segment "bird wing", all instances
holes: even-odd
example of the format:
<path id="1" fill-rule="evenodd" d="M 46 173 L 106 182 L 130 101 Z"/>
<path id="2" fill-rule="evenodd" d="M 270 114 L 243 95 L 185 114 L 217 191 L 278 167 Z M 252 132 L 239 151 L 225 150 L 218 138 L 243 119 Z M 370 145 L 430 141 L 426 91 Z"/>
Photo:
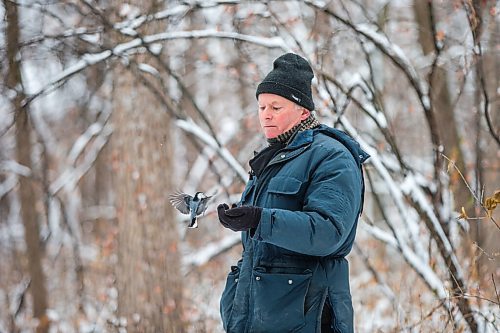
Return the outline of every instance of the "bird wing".
<path id="1" fill-rule="evenodd" d="M 193 197 L 187 194 L 180 192 L 178 192 L 171 195 L 170 195 L 169 199 L 172 205 L 182 213 L 185 214 L 189 214 L 190 212 L 190 208 L 189 208 L 191 200 L 193 199 Z"/>
<path id="2" fill-rule="evenodd" d="M 212 195 L 213 196 L 208 196 L 200 200 L 200 203 L 197 208 L 196 215 L 201 215 L 206 210 L 208 206 L 208 201 L 214 196 Z"/>

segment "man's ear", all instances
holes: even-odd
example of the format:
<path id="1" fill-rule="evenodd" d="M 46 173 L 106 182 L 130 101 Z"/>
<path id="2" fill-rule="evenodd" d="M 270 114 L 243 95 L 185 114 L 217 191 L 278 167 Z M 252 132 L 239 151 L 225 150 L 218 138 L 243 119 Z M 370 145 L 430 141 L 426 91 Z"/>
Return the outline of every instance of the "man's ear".
<path id="1" fill-rule="evenodd" d="M 301 118 L 300 116 L 301 121 L 305 120 L 306 119 L 310 116 L 311 112 L 311 111 L 305 108 L 302 108 Z"/>

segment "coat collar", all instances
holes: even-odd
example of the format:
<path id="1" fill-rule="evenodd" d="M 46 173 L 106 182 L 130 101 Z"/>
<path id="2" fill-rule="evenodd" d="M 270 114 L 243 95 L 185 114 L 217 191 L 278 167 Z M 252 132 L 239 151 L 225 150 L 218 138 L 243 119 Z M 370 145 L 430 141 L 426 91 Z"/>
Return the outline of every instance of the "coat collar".
<path id="1" fill-rule="evenodd" d="M 351 136 L 340 130 L 322 124 L 315 128 L 297 132 L 290 143 L 285 149 L 288 150 L 293 150 L 309 144 L 314 141 L 314 136 L 315 132 L 320 132 L 331 137 L 335 139 L 344 145 L 349 151 L 356 161 L 358 165 L 362 164 L 371 156 L 363 150 L 362 150 L 358 142 L 354 140 Z"/>
<path id="2" fill-rule="evenodd" d="M 310 129 L 306 130 L 297 132 L 285 149 L 290 150 L 296 149 L 313 142 L 314 130 L 315 129 Z"/>

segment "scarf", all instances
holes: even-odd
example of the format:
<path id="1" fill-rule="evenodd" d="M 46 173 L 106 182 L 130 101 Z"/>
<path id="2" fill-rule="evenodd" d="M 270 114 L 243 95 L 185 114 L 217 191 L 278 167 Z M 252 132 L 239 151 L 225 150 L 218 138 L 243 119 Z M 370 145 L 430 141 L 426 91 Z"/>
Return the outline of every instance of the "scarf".
<path id="1" fill-rule="evenodd" d="M 274 138 L 268 139 L 267 138 L 267 142 L 271 145 L 275 144 L 279 142 L 280 143 L 288 144 L 291 138 L 298 132 L 314 128 L 320 125 L 319 121 L 315 117 L 312 113 L 307 118 L 286 132 L 281 134 Z"/>
<path id="2" fill-rule="evenodd" d="M 319 121 L 314 117 L 311 112 L 309 117 L 286 132 L 279 135 L 275 138 L 267 139 L 269 146 L 264 149 L 255 155 L 249 162 L 252 172 L 259 177 L 262 171 L 269 162 L 281 149 L 285 148 L 293 136 L 297 133 L 305 130 L 314 128 L 320 125 Z"/>

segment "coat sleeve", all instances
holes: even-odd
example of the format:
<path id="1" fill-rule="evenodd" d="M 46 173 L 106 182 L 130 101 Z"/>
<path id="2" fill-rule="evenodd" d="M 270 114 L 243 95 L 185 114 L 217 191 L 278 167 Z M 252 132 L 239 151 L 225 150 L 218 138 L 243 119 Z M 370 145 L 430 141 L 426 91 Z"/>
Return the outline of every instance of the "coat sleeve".
<path id="1" fill-rule="evenodd" d="M 350 251 L 354 237 L 354 233 L 360 209 L 362 185 L 361 173 L 352 155 L 346 150 L 338 150 L 328 154 L 320 163 L 313 174 L 304 196 L 303 211 L 296 211 L 268 208 L 263 209 L 259 225 L 255 231 L 254 239 L 281 247 L 302 254 L 315 256 L 342 255 L 346 245 Z"/>

